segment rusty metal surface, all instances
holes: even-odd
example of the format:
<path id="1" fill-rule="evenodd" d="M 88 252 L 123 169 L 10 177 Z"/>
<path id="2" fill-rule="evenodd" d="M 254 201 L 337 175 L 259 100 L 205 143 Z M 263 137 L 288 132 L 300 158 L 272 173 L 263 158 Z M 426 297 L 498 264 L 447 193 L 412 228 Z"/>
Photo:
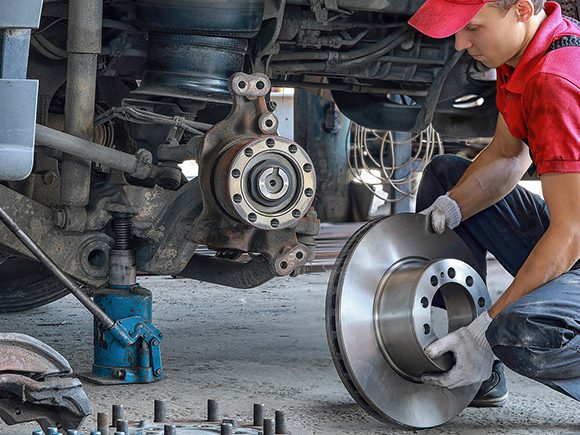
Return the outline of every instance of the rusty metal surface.
<path id="1" fill-rule="evenodd" d="M 0 374 L 0 417 L 6 424 L 11 425 L 32 421 L 37 421 L 46 432 L 49 427 L 78 427 L 86 417 L 92 413 L 92 408 L 89 400 L 85 393 L 79 380 L 75 378 L 49 378 L 42 381 L 38 381 L 22 375 L 12 374 Z"/>
<path id="2" fill-rule="evenodd" d="M 187 264 L 197 248 L 198 244 L 192 240 L 191 233 L 192 222 L 202 209 L 202 198 L 198 180 L 194 179 L 177 191 L 164 190 L 157 188 L 152 190 L 133 186 L 126 186 L 124 190 L 129 200 L 138 213 L 132 218 L 134 235 L 138 237 L 135 247 L 137 256 L 137 267 L 139 271 L 157 274 L 175 274 L 181 271 Z"/>
<path id="3" fill-rule="evenodd" d="M 313 204 L 316 181 L 313 163 L 303 149 L 289 139 L 269 134 L 248 142 L 241 142 L 231 146 L 221 155 L 216 167 L 214 184 L 218 200 L 231 216 L 258 228 L 267 230 L 294 226 Z"/>
<path id="4" fill-rule="evenodd" d="M 87 415 L 92 414 L 92 407 L 78 379 L 69 377 L 72 372 L 70 365 L 65 358 L 49 346 L 30 336 L 14 333 L 0 334 L 0 418 L 9 425 L 36 420 L 46 432 L 49 427 L 78 427 Z"/>
<path id="5" fill-rule="evenodd" d="M 137 269 L 141 272 L 155 274 L 178 274 L 192 261 L 187 273 L 209 281 L 233 286 L 252 287 L 273 277 L 296 273 L 316 254 L 314 237 L 319 231 L 319 222 L 311 205 L 314 196 L 315 176 L 312 163 L 297 143 L 276 136 L 277 119 L 269 109 L 265 98 L 270 90 L 270 81 L 265 75 L 236 73 L 230 80 L 229 88 L 234 98 L 233 108 L 227 118 L 213 126 L 204 137 L 199 147 L 198 160 L 201 175 L 175 191 L 149 185 L 135 185 L 120 171 L 112 169 L 102 181 L 92 185 L 90 202 L 86 208 L 60 207 L 56 211 L 28 197 L 29 192 L 18 192 L 0 185 L 0 201 L 9 215 L 52 260 L 72 278 L 92 287 L 101 287 L 109 279 L 109 252 L 112 240 L 106 232 L 113 212 L 131 213 Z M 257 163 L 245 158 L 238 159 L 250 169 L 241 173 L 259 187 L 250 189 L 240 185 L 241 192 L 258 200 L 248 202 L 260 219 L 253 219 L 254 212 L 237 211 L 234 194 L 229 192 L 232 182 L 223 172 L 232 172 L 231 165 L 248 150 L 240 143 L 264 143 L 264 150 L 252 151 Z M 218 261 L 206 272 L 199 274 L 199 259 L 192 257 L 200 244 L 218 251 L 236 251 L 252 254 L 245 264 Z M 31 258 L 30 252 L 5 228 L 0 227 L 0 247 Z M 278 199 L 272 182 L 277 180 L 286 189 Z M 55 194 L 59 185 L 57 179 L 51 186 Z M 288 177 L 278 176 L 283 169 Z M 223 273 L 228 267 L 232 267 L 231 273 Z M 52 198 L 49 205 L 58 206 Z"/>
<path id="6" fill-rule="evenodd" d="M 112 242 L 110 237 L 104 233 L 89 231 L 83 233 L 75 232 L 67 232 L 60 230 L 53 225 L 53 210 L 38 203 L 0 184 L 0 202 L 5 210 L 16 223 L 27 233 L 31 235 L 44 252 L 68 274 L 72 277 L 86 284 L 97 287 L 102 285 L 107 281 L 108 267 L 108 261 L 104 262 L 101 268 L 93 267 L 83 269 L 83 258 L 88 259 L 92 253 L 98 251 L 108 258 L 108 249 Z M 29 251 L 3 224 L 0 228 L 0 245 L 26 257 L 35 258 Z"/>
<path id="7" fill-rule="evenodd" d="M 42 377 L 53 374 L 67 374 L 73 372 L 67 360 L 47 345 L 40 341 L 24 334 L 16 333 L 2 333 L 0 336 L 0 373 L 7 372 L 18 373 L 16 372 L 29 373 L 33 373 Z"/>
<path id="8" fill-rule="evenodd" d="M 316 246 L 316 251 L 315 256 L 300 269 L 300 273 L 311 273 L 331 271 L 341 250 L 349 238 L 361 227 L 366 223 L 362 222 L 355 222 L 353 223 L 335 224 L 321 223 L 319 233 L 314 238 Z M 206 246 L 199 246 L 196 250 L 196 257 L 211 257 L 216 255 L 216 251 L 210 249 Z M 191 270 L 195 265 L 192 258 L 192 263 L 187 266 L 178 276 L 188 277 L 196 279 L 202 280 L 204 279 L 191 275 Z M 247 262 L 251 257 L 244 253 L 236 258 L 240 262 Z M 201 265 L 201 262 L 196 263 Z"/>
<path id="9" fill-rule="evenodd" d="M 217 257 L 196 254 L 184 269 L 178 275 L 178 277 L 189 278 L 242 289 L 252 288 L 261 285 L 273 278 L 277 275 L 276 271 L 271 269 L 267 258 L 262 256 L 254 258 L 248 261 L 238 261 Z"/>
<path id="10" fill-rule="evenodd" d="M 227 207 L 220 203 L 220 198 L 212 192 L 227 191 L 227 175 L 214 172 L 215 163 L 226 154 L 227 150 L 241 143 L 248 142 L 275 132 L 273 130 L 263 131 L 265 116 L 270 114 L 264 97 L 269 92 L 270 84 L 266 76 L 260 74 L 248 75 L 240 73 L 233 76 L 228 84 L 234 98 L 234 103 L 229 116 L 209 130 L 202 143 L 199 159 L 200 169 L 199 177 L 203 202 L 203 210 L 194 220 L 191 228 L 194 241 L 216 250 L 232 249 L 243 252 L 262 253 L 268 260 L 270 269 L 273 275 L 287 275 L 298 269 L 312 259 L 315 253 L 315 245 L 313 237 L 318 233 L 319 223 L 313 208 L 283 229 L 273 230 L 262 230 L 239 218 L 237 219 L 223 211 Z M 243 268 L 252 268 L 251 262 Z M 209 275 L 205 278 L 213 282 Z"/>
<path id="11" fill-rule="evenodd" d="M 65 116 L 65 132 L 83 139 L 93 140 L 97 70 L 97 56 L 101 51 L 103 2 L 98 0 L 79 0 L 69 3 L 68 27 L 67 38 L 67 70 Z M 62 161 L 61 203 L 73 207 L 83 207 L 87 205 L 90 197 L 91 177 L 91 162 L 67 154 Z"/>

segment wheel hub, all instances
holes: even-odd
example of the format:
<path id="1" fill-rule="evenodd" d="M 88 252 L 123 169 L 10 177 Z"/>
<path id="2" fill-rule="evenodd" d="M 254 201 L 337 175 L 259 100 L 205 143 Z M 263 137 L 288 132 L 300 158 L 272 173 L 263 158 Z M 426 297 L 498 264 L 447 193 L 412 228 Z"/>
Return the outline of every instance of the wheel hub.
<path id="1" fill-rule="evenodd" d="M 289 177 L 285 169 L 279 166 L 272 166 L 262 171 L 257 178 L 258 178 L 258 190 L 261 196 L 266 200 L 277 200 L 284 196 L 289 191 Z"/>
<path id="2" fill-rule="evenodd" d="M 305 214 L 312 204 L 316 185 L 316 178 L 311 160 L 302 148 L 288 139 L 276 136 L 264 136 L 251 140 L 232 144 L 220 157 L 214 173 L 214 183 L 217 199 L 232 217 L 262 229 L 281 229 L 293 225 Z M 227 174 L 225 181 L 223 174 Z"/>

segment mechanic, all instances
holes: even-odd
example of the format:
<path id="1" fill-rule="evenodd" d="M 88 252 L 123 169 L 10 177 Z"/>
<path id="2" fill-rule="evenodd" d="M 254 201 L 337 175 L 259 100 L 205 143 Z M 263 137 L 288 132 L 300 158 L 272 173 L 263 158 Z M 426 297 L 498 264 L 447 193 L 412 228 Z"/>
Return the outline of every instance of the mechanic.
<path id="1" fill-rule="evenodd" d="M 580 26 L 578 22 L 562 15 L 559 4 L 540 0 L 427 0 L 408 23 L 430 37 L 441 38 L 455 35 L 455 50 L 466 50 L 476 60 L 497 71 L 497 103 L 499 114 L 493 140 L 472 162 L 456 156 L 439 156 L 427 166 L 417 194 L 417 210 L 424 210 L 434 231 L 441 233 L 447 227 L 455 230 L 469 246 L 476 256 L 481 270 L 485 272 L 486 251 L 490 252 L 516 278 L 490 309 L 480 315 L 470 324 L 451 333 L 428 346 L 425 353 L 433 358 L 452 351 L 456 364 L 446 373 L 423 375 L 422 382 L 452 388 L 483 382 L 471 406 L 504 406 L 508 394 L 501 363 L 520 374 L 540 382 L 576 400 L 580 400 L 580 62 Z M 545 201 L 516 184 L 533 163 L 540 178 Z"/>

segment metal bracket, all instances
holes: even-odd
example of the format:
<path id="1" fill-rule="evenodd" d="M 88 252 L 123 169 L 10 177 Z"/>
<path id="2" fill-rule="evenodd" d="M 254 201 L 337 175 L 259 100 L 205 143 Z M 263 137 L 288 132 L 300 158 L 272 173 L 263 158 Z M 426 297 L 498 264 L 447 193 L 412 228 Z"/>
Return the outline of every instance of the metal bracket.
<path id="1" fill-rule="evenodd" d="M 0 0 L 0 9 L 2 12 L 0 15 L 0 28 L 28 28 L 30 29 L 39 27 L 43 0 L 27 0 L 24 5 L 21 0 Z"/>
<path id="2" fill-rule="evenodd" d="M 0 119 L 0 180 L 20 180 L 28 177 L 32 169 L 34 154 L 34 142 L 38 88 L 38 80 L 26 80 L 28 53 L 31 29 L 39 27 L 42 4 L 42 0 L 28 1 L 25 6 L 18 0 L 0 0 L 0 74 L 0 111 L 3 115 Z"/>
<path id="3" fill-rule="evenodd" d="M 36 109 L 38 89 L 38 80 L 24 80 L 16 79 L 4 80 L 0 79 L 0 111 L 3 115 L 0 119 L 0 179 L 7 180 L 20 180 L 26 178 L 31 172 L 33 163 Z"/>
<path id="4" fill-rule="evenodd" d="M 345 15 L 352 15 L 351 11 L 344 10 L 339 8 L 336 0 L 310 0 L 311 4 L 311 9 L 314 13 L 317 21 L 325 24 L 336 19 L 340 16 Z M 330 12 L 335 12 L 338 14 L 330 18 Z"/>
<path id="5" fill-rule="evenodd" d="M 63 231 L 55 227 L 53 223 L 53 210 L 0 184 L 0 204 L 19 226 L 33 238 L 49 257 L 59 264 L 68 275 L 91 286 L 98 287 L 106 283 L 108 270 L 108 260 L 101 269 L 97 269 L 92 265 L 89 269 L 89 264 L 85 261 L 93 251 L 108 257 L 108 250 L 112 242 L 108 235 L 97 232 L 87 232 L 83 233 Z M 4 226 L 0 226 L 0 247 L 7 248 L 24 256 L 35 258 L 27 248 Z M 0 162 L 4 160 L 0 157 Z"/>

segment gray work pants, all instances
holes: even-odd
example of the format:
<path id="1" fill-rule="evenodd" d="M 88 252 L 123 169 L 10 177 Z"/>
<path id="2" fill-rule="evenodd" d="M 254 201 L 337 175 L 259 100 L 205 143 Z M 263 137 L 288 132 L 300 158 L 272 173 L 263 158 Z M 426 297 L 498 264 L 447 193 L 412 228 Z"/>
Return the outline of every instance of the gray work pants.
<path id="1" fill-rule="evenodd" d="M 507 367 L 520 374 L 540 382 L 560 392 L 580 401 L 580 268 L 565 273 L 521 298 L 502 311 L 492 322 L 486 334 L 494 353 Z M 549 224 L 549 212 L 545 203 L 540 197 L 518 186 L 501 201 L 463 222 L 455 230 L 471 249 L 477 260 L 481 270 L 486 270 L 485 263 L 486 251 L 491 252 L 507 271 L 514 277 Z M 445 155 L 436 158 L 426 167 L 417 196 L 417 211 L 425 209 L 440 195 L 444 194 L 454 186 L 471 162 L 458 156 Z"/>

